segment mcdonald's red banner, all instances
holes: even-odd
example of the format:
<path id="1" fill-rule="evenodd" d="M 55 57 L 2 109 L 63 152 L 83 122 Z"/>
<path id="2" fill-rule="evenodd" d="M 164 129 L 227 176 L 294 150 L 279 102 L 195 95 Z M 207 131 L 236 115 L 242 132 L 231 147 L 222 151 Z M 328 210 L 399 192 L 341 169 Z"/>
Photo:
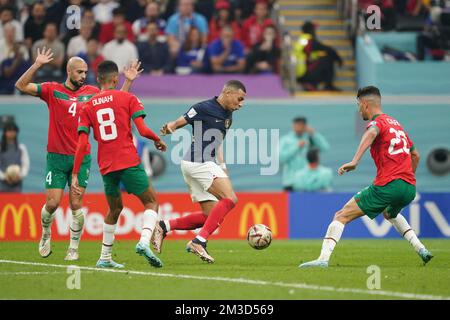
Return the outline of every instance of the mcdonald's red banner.
<path id="1" fill-rule="evenodd" d="M 263 223 L 272 229 L 274 238 L 288 238 L 288 195 L 284 193 L 238 193 L 238 204 L 228 215 L 222 225 L 212 238 L 221 239 L 245 239 L 247 230 L 250 226 L 257 223 Z M 45 194 L 0 194 L 0 241 L 23 241 L 29 240 L 36 241 L 40 238 L 41 232 L 40 213 L 45 200 Z M 84 198 L 83 205 L 86 215 L 84 232 L 82 236 L 84 240 L 100 240 L 102 236 L 102 229 L 103 219 L 107 211 L 106 197 L 102 194 L 87 194 Z M 137 198 L 131 195 L 123 194 L 123 201 L 124 207 L 116 231 L 116 239 L 138 239 L 141 231 L 143 207 Z M 164 193 L 157 196 L 160 204 L 159 213 L 161 219 L 171 219 L 186 215 L 200 210 L 199 205 L 192 203 L 188 194 L 182 193 Z M 66 194 L 56 213 L 52 229 L 52 240 L 68 240 L 71 214 Z M 196 231 L 180 231 L 173 231 L 167 239 L 189 239 L 196 235 Z"/>

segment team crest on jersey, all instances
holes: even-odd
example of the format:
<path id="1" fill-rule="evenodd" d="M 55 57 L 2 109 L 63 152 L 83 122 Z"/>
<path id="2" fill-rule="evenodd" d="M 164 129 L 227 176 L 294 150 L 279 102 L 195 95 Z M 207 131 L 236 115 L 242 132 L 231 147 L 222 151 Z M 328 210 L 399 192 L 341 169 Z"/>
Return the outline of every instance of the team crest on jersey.
<path id="1" fill-rule="evenodd" d="M 188 112 L 187 114 L 189 118 L 193 118 L 197 113 L 194 108 L 191 108 Z"/>
<path id="2" fill-rule="evenodd" d="M 226 129 L 230 128 L 231 124 L 232 124 L 232 120 L 230 119 L 226 119 L 224 123 Z"/>

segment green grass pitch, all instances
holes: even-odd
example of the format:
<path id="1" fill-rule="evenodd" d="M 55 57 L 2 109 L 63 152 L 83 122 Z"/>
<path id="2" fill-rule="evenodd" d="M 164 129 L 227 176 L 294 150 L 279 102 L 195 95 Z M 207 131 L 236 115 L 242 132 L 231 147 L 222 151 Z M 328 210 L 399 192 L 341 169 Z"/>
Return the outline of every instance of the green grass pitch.
<path id="1" fill-rule="evenodd" d="M 53 242 L 53 255 L 45 259 L 38 257 L 37 243 L 25 242 L 0 242 L 0 299 L 225 299 L 430 299 L 450 299 L 450 240 L 427 239 L 423 241 L 435 256 L 427 266 L 423 266 L 419 257 L 405 240 L 343 240 L 337 245 L 328 269 L 298 269 L 299 263 L 316 258 L 320 252 L 321 240 L 275 240 L 268 249 L 258 251 L 250 248 L 245 241 L 232 241 L 216 240 L 210 241 L 208 249 L 217 262 L 211 265 L 207 264 L 194 255 L 186 253 L 184 249 L 186 241 L 165 241 L 161 257 L 165 266 L 160 269 L 153 268 L 141 257 L 134 253 L 135 241 L 116 241 L 114 248 L 114 258 L 117 262 L 126 264 L 126 272 L 108 272 L 95 270 L 95 264 L 100 252 L 100 242 L 82 242 L 80 246 L 80 260 L 74 264 L 63 261 L 68 242 Z M 73 275 L 66 267 L 70 264 L 80 266 L 80 289 L 69 289 L 67 285 Z M 367 287 L 368 278 L 375 275 L 366 271 L 370 265 L 378 266 L 380 273 L 380 289 L 371 289 Z M 23 264 L 11 263 L 14 261 L 26 262 Z M 377 283 L 371 278 L 368 283 Z"/>

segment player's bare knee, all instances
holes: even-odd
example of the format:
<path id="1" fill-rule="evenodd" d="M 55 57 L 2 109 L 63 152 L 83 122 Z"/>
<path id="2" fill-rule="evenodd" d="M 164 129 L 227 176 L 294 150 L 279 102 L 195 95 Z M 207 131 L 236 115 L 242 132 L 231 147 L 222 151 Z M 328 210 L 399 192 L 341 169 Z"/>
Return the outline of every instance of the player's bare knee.
<path id="1" fill-rule="evenodd" d="M 333 220 L 336 221 L 338 221 L 344 224 L 344 225 L 348 223 L 349 221 L 349 219 L 344 210 L 345 209 L 342 209 L 336 212 Z"/>
<path id="2" fill-rule="evenodd" d="M 70 205 L 71 210 L 78 210 L 82 208 L 82 200 L 80 199 L 72 199 Z"/>
<path id="3" fill-rule="evenodd" d="M 55 199 L 48 199 L 45 206 L 46 211 L 50 213 L 54 213 L 57 209 L 59 205 L 59 202 Z"/>

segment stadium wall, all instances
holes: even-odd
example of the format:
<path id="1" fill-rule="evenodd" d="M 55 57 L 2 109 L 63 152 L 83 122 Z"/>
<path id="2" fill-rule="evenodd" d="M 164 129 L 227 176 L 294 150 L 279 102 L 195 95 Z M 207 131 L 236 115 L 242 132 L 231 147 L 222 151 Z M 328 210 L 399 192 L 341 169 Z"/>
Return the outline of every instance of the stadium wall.
<path id="1" fill-rule="evenodd" d="M 239 202 L 235 209 L 228 215 L 220 229 L 212 237 L 218 239 L 245 239 L 248 228 L 253 224 L 264 223 L 272 229 L 274 239 L 289 239 L 322 238 L 335 212 L 341 208 L 353 194 L 337 193 L 322 194 L 304 193 L 238 193 Z M 0 241 L 37 241 L 40 236 L 40 211 L 45 199 L 45 194 L 16 194 L 4 195 L 0 196 Z M 402 212 L 419 236 L 430 238 L 450 238 L 450 193 L 419 193 L 414 202 Z M 351 223 L 345 228 L 344 238 L 398 238 L 398 235 L 390 223 L 380 216 L 373 220 L 362 218 Z M 127 194 L 123 194 L 125 207 L 119 220 L 116 235 L 116 239 L 139 239 L 142 222 L 142 206 L 136 198 Z M 103 219 L 107 206 L 104 194 L 87 194 L 84 199 L 84 209 L 87 214 L 83 240 L 101 240 Z M 161 219 L 173 219 L 199 210 L 199 207 L 191 202 L 188 193 L 163 193 L 158 195 L 160 204 L 159 214 Z M 57 211 L 52 228 L 53 240 L 67 240 L 69 236 L 70 212 L 66 196 Z M 196 235 L 196 231 L 174 231 L 168 239 L 189 239 Z"/>

